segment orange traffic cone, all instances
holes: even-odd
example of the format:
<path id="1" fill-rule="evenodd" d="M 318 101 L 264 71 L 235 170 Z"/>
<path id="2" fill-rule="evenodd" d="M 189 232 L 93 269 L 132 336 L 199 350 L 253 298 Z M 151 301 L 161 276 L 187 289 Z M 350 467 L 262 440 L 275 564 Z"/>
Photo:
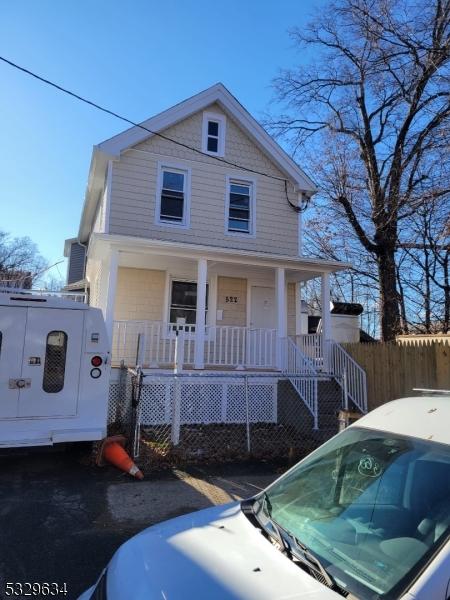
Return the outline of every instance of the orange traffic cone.
<path id="1" fill-rule="evenodd" d="M 142 480 L 144 476 L 140 469 L 136 465 L 131 458 L 123 448 L 125 440 L 122 436 L 113 436 L 104 440 L 101 449 L 98 464 L 102 464 L 104 459 L 126 473 L 128 473 L 137 479 Z"/>

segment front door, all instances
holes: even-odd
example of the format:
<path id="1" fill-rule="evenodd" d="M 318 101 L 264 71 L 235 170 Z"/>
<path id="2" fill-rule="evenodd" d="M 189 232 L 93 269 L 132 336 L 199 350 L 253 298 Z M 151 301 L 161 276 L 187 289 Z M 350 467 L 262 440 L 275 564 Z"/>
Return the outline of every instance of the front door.
<path id="1" fill-rule="evenodd" d="M 29 381 L 30 385 L 21 389 L 19 394 L 18 417 L 72 416 L 76 414 L 78 393 L 83 330 L 84 310 L 70 310 L 35 308 L 28 308 L 28 316 L 23 351 L 22 378 Z"/>
<path id="2" fill-rule="evenodd" d="M 27 316 L 27 307 L 18 307 L 0 306 L 0 419 L 17 417 L 18 411 L 19 393 L 19 388 L 13 382 L 21 378 L 23 353 L 23 346 Z"/>
<path id="3" fill-rule="evenodd" d="M 259 367 L 273 367 L 275 364 L 276 330 L 276 311 L 275 292 L 274 288 L 259 286 L 251 286 L 250 329 L 248 340 L 247 361 L 248 366 Z"/>
<path id="4" fill-rule="evenodd" d="M 251 302 L 250 325 L 251 328 L 261 328 L 276 329 L 276 315 L 275 292 L 274 288 L 258 286 L 252 286 L 251 291 Z"/>

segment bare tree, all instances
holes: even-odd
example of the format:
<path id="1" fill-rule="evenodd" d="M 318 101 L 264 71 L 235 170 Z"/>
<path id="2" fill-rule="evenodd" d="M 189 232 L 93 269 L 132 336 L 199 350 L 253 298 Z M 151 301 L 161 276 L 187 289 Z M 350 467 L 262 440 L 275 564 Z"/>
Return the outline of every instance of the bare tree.
<path id="1" fill-rule="evenodd" d="M 0 284 L 9 287 L 31 287 L 33 280 L 44 271 L 47 265 L 46 262 L 39 253 L 35 244 L 27 237 L 17 238 L 13 238 L 6 232 L 0 230 Z"/>
<path id="2" fill-rule="evenodd" d="M 450 0 L 333 0 L 305 30 L 293 29 L 292 37 L 311 59 L 309 65 L 281 72 L 275 83 L 278 100 L 286 106 L 286 112 L 269 123 L 273 131 L 288 138 L 297 152 L 312 135 L 317 136 L 330 176 L 335 172 L 338 176 L 333 188 L 328 188 L 328 197 L 350 226 L 360 244 L 376 263 L 380 301 L 382 338 L 391 341 L 401 330 L 400 299 L 397 281 L 396 250 L 408 234 L 405 228 L 408 219 L 431 198 L 445 197 L 449 192 L 450 77 Z"/>
<path id="3" fill-rule="evenodd" d="M 450 218 L 447 198 L 444 203 L 441 198 L 419 208 L 410 220 L 409 241 L 402 244 L 402 253 L 411 265 L 409 272 L 403 274 L 406 289 L 414 289 L 414 297 L 409 299 L 423 314 L 423 318 L 416 319 L 414 324 L 416 328 L 427 333 L 439 331 L 446 333 L 450 330 L 450 281 L 449 277 L 450 257 Z"/>

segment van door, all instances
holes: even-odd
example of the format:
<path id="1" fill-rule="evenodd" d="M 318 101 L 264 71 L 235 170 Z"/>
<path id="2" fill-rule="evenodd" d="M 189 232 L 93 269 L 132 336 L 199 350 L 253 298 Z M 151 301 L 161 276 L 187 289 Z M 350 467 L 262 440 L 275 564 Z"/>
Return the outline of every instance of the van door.
<path id="1" fill-rule="evenodd" d="M 0 306 L 0 418 L 12 418 L 17 417 L 18 409 L 19 394 L 22 376 L 22 370 L 23 348 L 27 315 L 27 307 L 18 307 Z"/>
<path id="2" fill-rule="evenodd" d="M 29 308 L 25 338 L 22 371 L 22 378 L 29 380 L 31 384 L 19 391 L 18 417 L 72 416 L 76 414 L 83 332 L 84 310 L 76 310 L 41 308 Z"/>

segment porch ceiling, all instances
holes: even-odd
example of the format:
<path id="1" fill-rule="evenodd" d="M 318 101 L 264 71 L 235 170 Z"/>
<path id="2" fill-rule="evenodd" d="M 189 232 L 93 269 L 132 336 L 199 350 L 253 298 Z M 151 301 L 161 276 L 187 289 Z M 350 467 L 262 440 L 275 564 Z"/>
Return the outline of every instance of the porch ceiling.
<path id="1" fill-rule="evenodd" d="M 199 258 L 207 258 L 210 269 L 227 269 L 227 265 L 235 273 L 239 264 L 239 271 L 253 270 L 282 267 L 286 268 L 286 277 L 288 281 L 304 281 L 318 277 L 324 273 L 330 273 L 348 269 L 350 264 L 333 261 L 328 261 L 306 257 L 298 257 L 232 249 L 172 242 L 127 236 L 103 234 L 92 234 L 89 253 L 94 258 L 106 259 L 112 250 L 119 251 L 119 265 L 141 268 L 158 268 L 155 264 L 176 264 L 181 268 L 183 262 L 186 267 L 195 264 Z"/>

